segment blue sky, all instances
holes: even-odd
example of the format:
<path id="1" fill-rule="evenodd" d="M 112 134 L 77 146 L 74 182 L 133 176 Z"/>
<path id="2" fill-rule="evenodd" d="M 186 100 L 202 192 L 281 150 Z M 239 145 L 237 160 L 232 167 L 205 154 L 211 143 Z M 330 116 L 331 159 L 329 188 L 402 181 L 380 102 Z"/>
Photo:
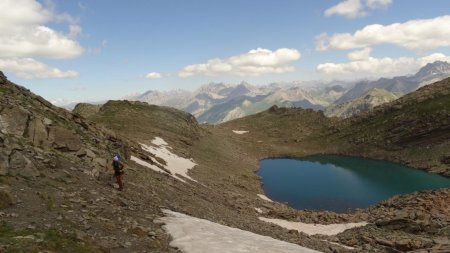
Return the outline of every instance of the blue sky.
<path id="1" fill-rule="evenodd" d="M 0 0 L 0 45 L 0 69 L 6 73 L 9 79 L 26 87 L 49 100 L 87 101 L 119 98 L 129 94 L 154 89 L 158 90 L 183 89 L 193 90 L 209 82 L 237 83 L 243 80 L 256 84 L 266 84 L 271 82 L 304 80 L 376 78 L 414 73 L 427 62 L 450 59 L 450 0 L 421 1 L 417 0 L 336 0 L 312 1 L 290 0 L 162 0 L 158 1 L 90 0 L 71 1 L 59 0 Z"/>

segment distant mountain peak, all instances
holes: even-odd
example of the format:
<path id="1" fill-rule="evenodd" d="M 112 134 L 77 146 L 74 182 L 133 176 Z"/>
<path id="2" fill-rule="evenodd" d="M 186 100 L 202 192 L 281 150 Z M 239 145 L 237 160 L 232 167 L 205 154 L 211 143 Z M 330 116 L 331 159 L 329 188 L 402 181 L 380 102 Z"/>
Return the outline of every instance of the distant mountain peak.
<path id="1" fill-rule="evenodd" d="M 239 85 L 246 86 L 253 86 L 251 84 L 246 81 L 241 81 Z"/>
<path id="2" fill-rule="evenodd" d="M 359 82 L 351 89 L 336 101 L 336 104 L 341 104 L 359 97 L 368 91 L 373 88 L 379 88 L 384 89 L 390 92 L 406 94 L 412 92 L 421 87 L 431 83 L 439 81 L 448 77 L 450 77 L 450 63 L 443 61 L 436 61 L 432 63 L 429 63 L 420 69 L 415 75 L 409 76 L 399 76 L 391 78 L 383 78 L 373 81 L 363 81 Z"/>
<path id="3" fill-rule="evenodd" d="M 416 73 L 415 77 L 421 78 L 431 76 L 443 74 L 450 74 L 450 63 L 449 63 L 445 61 L 435 61 L 435 62 L 427 64 L 423 67 Z"/>

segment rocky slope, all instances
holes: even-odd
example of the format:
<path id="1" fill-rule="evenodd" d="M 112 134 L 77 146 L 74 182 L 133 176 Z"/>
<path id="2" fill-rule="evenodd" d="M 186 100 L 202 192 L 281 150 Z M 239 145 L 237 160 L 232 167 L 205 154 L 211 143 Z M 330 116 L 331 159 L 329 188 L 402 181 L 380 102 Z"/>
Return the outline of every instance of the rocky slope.
<path id="1" fill-rule="evenodd" d="M 338 117 L 347 118 L 360 113 L 372 110 L 376 106 L 398 99 L 399 95 L 382 89 L 375 88 L 370 90 L 359 98 L 346 102 L 342 104 L 330 106 L 324 110 L 324 114 L 329 117 Z"/>
<path id="2" fill-rule="evenodd" d="M 96 114 L 100 110 L 101 106 L 102 105 L 97 105 L 85 103 L 78 103 L 80 104 L 76 104 L 72 110 L 73 114 L 77 114 L 85 118 L 88 118 Z"/>

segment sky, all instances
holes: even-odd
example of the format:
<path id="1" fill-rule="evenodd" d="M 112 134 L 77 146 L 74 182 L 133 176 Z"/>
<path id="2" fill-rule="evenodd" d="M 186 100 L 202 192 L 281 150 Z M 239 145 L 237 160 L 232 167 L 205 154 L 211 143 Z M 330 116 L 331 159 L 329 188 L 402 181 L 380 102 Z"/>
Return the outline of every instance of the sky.
<path id="1" fill-rule="evenodd" d="M 427 63 L 439 60 L 450 61 L 450 0 L 324 0 L 318 1 L 296 0 L 155 0 L 81 0 L 77 1 L 57 0 L 0 0 L 0 68 L 10 80 L 27 88 L 53 102 L 64 103 L 70 101 L 95 101 L 119 98 L 149 90 L 195 89 L 210 82 L 238 83 L 244 81 L 257 85 L 279 82 L 318 80 L 344 80 L 369 79 L 412 74 Z"/>

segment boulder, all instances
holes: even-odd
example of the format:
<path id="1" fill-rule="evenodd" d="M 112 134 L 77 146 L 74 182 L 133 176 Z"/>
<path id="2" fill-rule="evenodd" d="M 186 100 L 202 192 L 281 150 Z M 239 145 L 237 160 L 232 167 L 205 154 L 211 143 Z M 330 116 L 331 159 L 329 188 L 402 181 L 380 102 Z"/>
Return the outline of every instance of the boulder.
<path id="1" fill-rule="evenodd" d="M 44 124 L 40 118 L 33 118 L 35 119 L 31 120 L 29 125 L 28 132 L 28 136 L 31 142 L 36 146 L 40 147 L 49 146 L 49 144 L 47 140 L 48 137 L 46 128 Z"/>
<path id="2" fill-rule="evenodd" d="M 92 159 L 96 157 L 96 155 L 92 150 L 85 148 L 87 149 L 81 149 L 75 154 L 79 157 L 83 157 L 85 156 Z"/>
<path id="3" fill-rule="evenodd" d="M 12 196 L 7 190 L 3 189 L 0 188 L 0 209 L 1 209 L 14 205 L 15 202 Z"/>
<path id="4" fill-rule="evenodd" d="M 8 170 L 9 164 L 8 157 L 7 155 L 0 152 L 0 176 L 4 176 L 8 174 Z"/>
<path id="5" fill-rule="evenodd" d="M 7 133 L 12 134 L 18 136 L 23 136 L 24 133 L 29 119 L 29 112 L 22 108 L 18 107 L 9 107 L 11 108 L 6 108 L 1 112 L 0 117 L 0 128 L 1 130 L 5 130 Z"/>
<path id="6" fill-rule="evenodd" d="M 401 239 L 395 242 L 395 247 L 399 250 L 403 251 L 407 251 L 412 249 L 412 240 L 410 239 Z"/>
<path id="7" fill-rule="evenodd" d="M 88 149 L 86 149 L 86 156 L 90 158 L 95 158 L 96 156 L 96 155 L 92 150 Z"/>
<path id="8" fill-rule="evenodd" d="M 47 126 L 49 126 L 53 124 L 53 121 L 51 119 L 45 118 L 43 120 L 43 124 Z"/>
<path id="9" fill-rule="evenodd" d="M 12 153 L 10 157 L 9 172 L 10 175 L 15 176 L 19 175 L 26 178 L 32 178 L 36 177 L 40 175 L 40 172 L 39 172 L 31 161 L 21 153 L 16 151 Z"/>
<path id="10" fill-rule="evenodd" d="M 101 167 L 102 168 L 106 167 L 107 163 L 107 160 L 103 158 L 94 158 L 93 161 L 94 164 Z"/>
<path id="11" fill-rule="evenodd" d="M 136 235 L 140 237 L 148 236 L 148 230 L 145 228 L 141 226 L 135 226 L 133 227 L 129 230 L 131 233 Z"/>
<path id="12" fill-rule="evenodd" d="M 81 157 L 87 156 L 86 155 L 86 150 L 85 149 L 81 149 L 77 151 L 76 156 Z"/>
<path id="13" fill-rule="evenodd" d="M 54 148 L 59 149 L 63 151 L 77 151 L 81 148 L 83 143 L 82 143 L 80 139 L 76 134 L 69 130 L 65 128 L 58 126 L 52 126 L 54 127 L 50 127 L 49 136 L 49 141 L 54 144 L 53 145 Z"/>

